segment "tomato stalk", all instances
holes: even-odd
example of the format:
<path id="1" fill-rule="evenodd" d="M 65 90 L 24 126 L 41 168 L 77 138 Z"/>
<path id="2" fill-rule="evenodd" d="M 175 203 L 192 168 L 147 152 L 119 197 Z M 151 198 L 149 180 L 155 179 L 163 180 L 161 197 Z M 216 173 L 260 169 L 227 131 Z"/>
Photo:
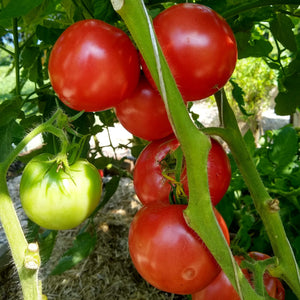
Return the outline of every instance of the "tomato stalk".
<path id="1" fill-rule="evenodd" d="M 279 213 L 279 205 L 269 194 L 262 181 L 240 132 L 234 113 L 229 105 L 224 92 L 220 91 L 215 96 L 217 102 L 223 128 L 209 128 L 203 129 L 204 133 L 218 135 L 224 139 L 227 143 L 250 192 L 255 206 L 263 222 L 275 255 L 278 259 L 278 264 L 273 267 L 270 271 L 272 275 L 283 279 L 290 287 L 296 295 L 300 298 L 300 280 L 299 269 L 291 246 L 285 232 Z"/>
<path id="2" fill-rule="evenodd" d="M 168 115 L 176 135 L 181 145 L 186 161 L 189 190 L 189 203 L 185 213 L 186 219 L 190 227 L 196 231 L 203 240 L 218 262 L 240 295 L 242 299 L 264 299 L 255 293 L 246 279 L 235 261 L 213 213 L 209 192 L 207 174 L 207 163 L 208 155 L 211 145 L 208 137 L 196 128 L 189 115 L 180 93 L 177 88 L 175 81 L 169 69 L 156 38 L 151 20 L 144 5 L 143 1 L 131 0 L 111 0 L 114 8 L 120 15 L 125 22 L 144 58 L 154 80 L 159 88 L 160 93 L 165 103 Z"/>
<path id="3" fill-rule="evenodd" d="M 55 126 L 56 120 L 58 120 L 65 116 L 60 108 L 48 121 L 38 126 L 27 135 L 23 139 L 11 152 L 4 161 L 0 163 L 0 219 L 8 241 L 16 268 L 20 279 L 24 300 L 38 300 L 42 299 L 42 291 L 41 284 L 38 279 L 38 273 L 40 258 L 38 249 L 32 252 L 32 245 L 28 244 L 24 234 L 14 207 L 13 202 L 9 194 L 6 179 L 6 175 L 9 167 L 28 143 L 36 136 L 44 132 L 49 132 L 59 137 L 64 145 L 67 143 L 67 138 L 62 128 L 58 128 Z M 65 118 L 65 122 L 69 121 Z"/>

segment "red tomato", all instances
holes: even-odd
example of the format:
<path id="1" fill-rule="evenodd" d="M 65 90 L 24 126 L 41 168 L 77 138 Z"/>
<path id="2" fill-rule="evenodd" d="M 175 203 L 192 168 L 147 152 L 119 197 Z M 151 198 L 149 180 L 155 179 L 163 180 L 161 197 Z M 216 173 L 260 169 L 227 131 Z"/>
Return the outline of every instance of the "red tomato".
<path id="1" fill-rule="evenodd" d="M 126 99 L 116 106 L 115 111 L 116 111 L 116 115 L 121 124 L 131 133 L 136 136 L 149 141 L 160 139 L 171 134 L 173 131 L 170 123 L 168 117 L 163 100 L 157 90 L 154 90 L 142 74 L 136 90 Z"/>
<path id="2" fill-rule="evenodd" d="M 191 3 L 181 3 L 173 6 L 163 11 L 153 19 L 153 23 L 155 31 L 165 57 L 180 91 L 185 101 L 199 100 L 207 97 L 215 93 L 224 86 L 233 72 L 237 61 L 237 47 L 234 35 L 231 29 L 224 19 L 213 10 L 203 5 Z M 143 69 L 148 79 L 155 85 L 150 73 L 146 66 L 144 61 L 142 60 Z"/>
<path id="3" fill-rule="evenodd" d="M 114 106 L 133 92 L 137 85 L 140 72 L 139 58 L 136 50 L 129 38 L 123 31 L 102 21 L 90 19 L 77 22 L 65 30 L 56 42 L 50 55 L 48 68 L 50 80 L 53 87 L 59 98 L 68 106 L 75 110 L 96 111 L 105 110 Z"/>
<path id="4" fill-rule="evenodd" d="M 152 142 L 146 146 L 137 159 L 134 171 L 133 178 L 134 187 L 137 195 L 141 202 L 145 205 L 155 202 L 160 202 L 169 203 L 169 196 L 171 189 L 170 182 L 163 176 L 161 163 L 168 153 L 174 151 L 178 148 L 179 144 L 178 140 L 174 137 L 166 137 L 164 139 Z M 219 143 L 215 139 L 211 139 L 212 146 L 208 156 L 208 178 L 210 195 L 213 205 L 216 205 L 222 198 L 226 192 L 230 183 L 231 173 L 230 163 L 225 151 Z M 185 167 L 181 177 L 181 181 L 186 194 L 188 195 L 188 185 Z"/>
<path id="5" fill-rule="evenodd" d="M 144 206 L 135 216 L 132 222 L 129 232 L 129 250 L 134 266 L 142 277 L 152 285 L 161 290 L 172 293 L 181 294 L 191 294 L 205 287 L 217 276 L 220 271 L 220 267 L 202 241 L 199 237 L 186 223 L 183 214 L 183 210 L 187 207 L 184 205 L 164 205 L 156 204 L 148 206 Z M 221 215 L 215 209 L 215 214 L 224 234 L 229 244 L 229 233 L 226 225 Z"/>
<path id="6" fill-rule="evenodd" d="M 205 288 L 192 295 L 192 300 L 241 300 L 238 294 L 235 290 L 227 277 L 222 270 L 217 277 Z M 279 300 L 284 300 L 285 296 L 285 291 L 283 286 L 279 279 L 272 277 L 266 272 L 264 275 L 264 283 L 269 296 Z M 263 260 L 269 258 L 268 255 L 257 252 L 250 252 L 249 256 L 257 260 Z M 251 273 L 246 269 L 242 270 L 249 282 L 251 282 Z M 234 257 L 240 265 L 243 258 L 239 257 Z"/>

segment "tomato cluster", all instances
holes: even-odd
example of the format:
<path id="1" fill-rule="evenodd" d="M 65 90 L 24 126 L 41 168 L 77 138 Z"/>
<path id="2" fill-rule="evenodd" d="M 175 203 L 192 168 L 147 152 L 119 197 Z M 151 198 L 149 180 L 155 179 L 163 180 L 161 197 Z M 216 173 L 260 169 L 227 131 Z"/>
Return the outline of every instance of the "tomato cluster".
<path id="1" fill-rule="evenodd" d="M 144 206 L 136 214 L 132 222 L 129 233 L 129 251 L 134 265 L 143 278 L 156 287 L 167 292 L 181 294 L 192 294 L 193 299 L 218 299 L 213 292 L 221 287 L 228 295 L 228 299 L 238 299 L 238 296 L 213 256 L 199 237 L 187 224 L 184 217 L 184 210 L 188 202 L 189 193 L 186 168 L 184 158 L 178 159 L 179 142 L 174 135 L 165 106 L 144 60 L 129 38 L 122 30 L 98 20 L 84 20 L 71 25 L 55 43 L 49 59 L 49 75 L 54 91 L 65 104 L 75 110 L 83 110 L 89 112 L 100 111 L 113 108 L 121 124 L 134 135 L 150 142 L 138 157 L 134 172 L 134 185 L 137 195 Z M 152 22 L 161 48 L 184 102 L 199 100 L 212 95 L 225 85 L 234 70 L 237 59 L 237 45 L 232 31 L 224 19 L 210 8 L 199 4 L 189 3 L 181 3 L 169 7 L 156 16 Z M 213 206 L 219 202 L 226 192 L 230 182 L 231 170 L 227 155 L 219 142 L 211 137 L 211 149 L 209 153 L 207 166 L 209 191 Z M 282 291 L 279 281 L 275 279 L 269 289 L 270 276 L 266 275 L 265 282 L 270 296 L 276 297 L 276 291 Z M 219 212 L 213 207 L 216 218 L 227 242 L 230 243 L 228 228 Z M 88 194 L 88 200 L 84 212 L 85 216 L 89 214 L 95 203 L 93 194 Z M 50 192 L 52 202 L 53 195 L 50 172 L 41 197 Z M 24 187 L 31 185 L 33 192 L 39 180 L 33 176 L 24 181 Z M 26 198 L 23 202 L 32 210 L 33 204 Z M 47 225 L 47 219 L 38 218 L 36 222 Z M 244 270 L 245 276 L 250 280 L 250 273 Z M 68 190 L 63 185 L 57 185 L 59 189 Z M 64 182 L 69 180 L 63 175 Z M 77 199 L 74 203 L 76 209 Z"/>
<path id="2" fill-rule="evenodd" d="M 75 110 L 91 112 L 114 108 L 120 123 L 130 132 L 134 135 L 149 141 L 163 138 L 171 134 L 172 130 L 163 100 L 157 90 L 147 66 L 128 36 L 121 30 L 100 20 L 81 20 L 66 29 L 56 42 L 51 52 L 48 67 L 50 80 L 54 90 L 63 103 Z M 164 54 L 184 100 L 189 101 L 199 100 L 208 97 L 223 87 L 230 77 L 234 69 L 237 58 L 237 46 L 233 33 L 224 19 L 208 7 L 197 4 L 184 3 L 170 7 L 159 14 L 153 21 L 155 31 Z"/>

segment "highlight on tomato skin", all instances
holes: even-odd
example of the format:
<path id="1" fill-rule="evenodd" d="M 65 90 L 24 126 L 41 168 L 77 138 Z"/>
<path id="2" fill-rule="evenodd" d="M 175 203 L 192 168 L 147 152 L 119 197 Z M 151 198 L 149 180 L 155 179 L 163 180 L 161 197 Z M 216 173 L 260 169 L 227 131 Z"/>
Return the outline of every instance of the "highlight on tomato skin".
<path id="1" fill-rule="evenodd" d="M 225 20 L 217 13 L 210 8 L 201 4 L 191 3 L 178 3 L 164 10 L 153 19 L 153 26 L 164 55 L 183 98 L 186 101 L 190 101 L 201 100 L 214 94 L 225 85 L 231 76 L 235 68 L 237 60 L 237 44 L 233 33 L 230 27 Z M 147 78 L 154 88 L 156 88 L 155 83 L 143 58 L 141 56 L 141 64 Z"/>
<path id="2" fill-rule="evenodd" d="M 88 112 L 101 111 L 114 107 L 133 92 L 137 85 L 140 74 L 140 66 L 139 57 L 136 49 L 128 36 L 123 31 L 118 28 L 99 20 L 93 19 L 89 19 L 76 22 L 66 29 L 58 39 L 54 45 L 50 54 L 48 69 L 50 81 L 54 90 L 62 102 L 69 107 L 75 110 Z"/>
<path id="3" fill-rule="evenodd" d="M 169 203 L 169 196 L 171 189 L 170 181 L 163 175 L 164 171 L 162 166 L 162 162 L 168 154 L 174 152 L 179 146 L 179 141 L 172 135 L 160 140 L 155 140 L 148 144 L 140 154 L 136 162 L 133 177 L 134 188 L 139 199 L 144 205 L 148 205 L 151 203 L 158 202 Z M 225 151 L 219 142 L 211 137 L 212 146 L 209 152 L 208 159 L 208 177 L 210 194 L 213 205 L 219 203 L 225 194 L 229 186 L 231 178 L 231 168 L 229 159 Z M 180 181 L 187 196 L 189 195 L 186 168 L 184 165 Z"/>
<path id="4" fill-rule="evenodd" d="M 218 275 L 208 286 L 192 295 L 192 300 L 241 300 L 238 294 L 233 287 L 225 273 L 222 270 Z M 275 299 L 280 300 L 285 300 L 285 291 L 281 281 L 277 278 L 271 276 L 267 273 L 264 273 L 264 284 L 269 296 Z M 248 255 L 256 260 L 263 260 L 271 257 L 259 252 L 258 252 L 250 252 Z M 246 269 L 241 269 L 247 279 L 253 287 L 253 280 L 252 275 L 250 271 Z M 239 265 L 244 258 L 240 256 L 234 256 Z"/>
<path id="5" fill-rule="evenodd" d="M 141 74 L 139 83 L 134 92 L 128 97 L 119 103 L 115 108 L 116 116 L 125 129 L 126 129 L 135 136 L 149 141 L 161 139 L 173 133 L 173 130 L 171 126 L 163 100 L 158 91 L 152 87 L 143 74 Z"/>
<path id="6" fill-rule="evenodd" d="M 220 272 L 220 268 L 216 261 L 212 255 L 199 237 L 187 224 L 184 218 L 183 212 L 187 205 L 168 205 L 159 203 L 143 207 L 138 211 L 133 220 L 130 227 L 128 240 L 129 248 L 129 252 L 135 267 L 139 273 L 145 280 L 158 289 L 171 293 L 180 294 L 191 294 L 208 285 Z M 229 233 L 225 221 L 215 208 L 215 214 L 226 239 L 229 245 Z"/>

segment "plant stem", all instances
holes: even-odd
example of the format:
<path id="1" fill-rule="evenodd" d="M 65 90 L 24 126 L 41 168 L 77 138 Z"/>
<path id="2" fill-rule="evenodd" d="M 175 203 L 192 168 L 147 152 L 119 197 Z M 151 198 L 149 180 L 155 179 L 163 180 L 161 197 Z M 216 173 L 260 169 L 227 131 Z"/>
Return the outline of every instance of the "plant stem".
<path id="1" fill-rule="evenodd" d="M 263 222 L 271 243 L 273 251 L 279 262 L 278 266 L 271 270 L 272 275 L 279 277 L 286 281 L 295 294 L 300 298 L 300 282 L 299 269 L 291 246 L 285 232 L 284 227 L 280 218 L 279 211 L 272 209 L 272 199 L 265 188 L 238 127 L 236 119 L 223 91 L 219 91 L 215 96 L 218 106 L 220 115 L 222 115 L 224 129 L 204 129 L 203 131 L 210 134 L 217 134 L 223 138 L 227 143 L 247 186 L 251 194 L 255 206 Z"/>
<path id="2" fill-rule="evenodd" d="M 0 219 L 7 238 L 20 280 L 22 288 L 24 300 L 38 300 L 42 299 L 41 290 L 38 283 L 38 272 L 35 270 L 30 270 L 25 268 L 24 263 L 24 255 L 27 248 L 28 244 L 25 238 L 11 198 L 8 191 L 6 180 L 6 174 L 0 167 Z"/>
<path id="3" fill-rule="evenodd" d="M 9 167 L 19 154 L 32 138 L 43 132 L 50 132 L 60 137 L 62 136 L 61 131 L 53 126 L 53 123 L 62 111 L 58 110 L 48 121 L 38 126 L 25 137 L 8 156 L 4 162 L 0 163 L 0 219 L 6 235 L 11 251 L 13 259 L 17 269 L 21 284 L 24 298 L 24 300 L 42 300 L 41 286 L 38 279 L 38 271 L 25 268 L 24 264 L 25 252 L 28 248 L 28 244 L 25 237 L 14 207 L 12 200 L 10 197 L 6 181 L 6 175 Z"/>
<path id="4" fill-rule="evenodd" d="M 242 299 L 264 299 L 257 295 L 243 275 L 232 255 L 229 247 L 218 224 L 214 215 L 209 194 L 207 174 L 207 159 L 210 146 L 209 138 L 197 129 L 191 119 L 173 78 L 157 41 L 150 18 L 142 1 L 132 0 L 111 0 L 113 6 L 125 22 L 145 60 L 150 72 L 158 87 L 166 106 L 167 112 L 175 133 L 181 145 L 186 160 L 189 190 L 189 203 L 185 213 L 186 219 L 190 227 L 196 231 L 203 240 L 218 262 L 234 286 L 238 291 Z"/>

